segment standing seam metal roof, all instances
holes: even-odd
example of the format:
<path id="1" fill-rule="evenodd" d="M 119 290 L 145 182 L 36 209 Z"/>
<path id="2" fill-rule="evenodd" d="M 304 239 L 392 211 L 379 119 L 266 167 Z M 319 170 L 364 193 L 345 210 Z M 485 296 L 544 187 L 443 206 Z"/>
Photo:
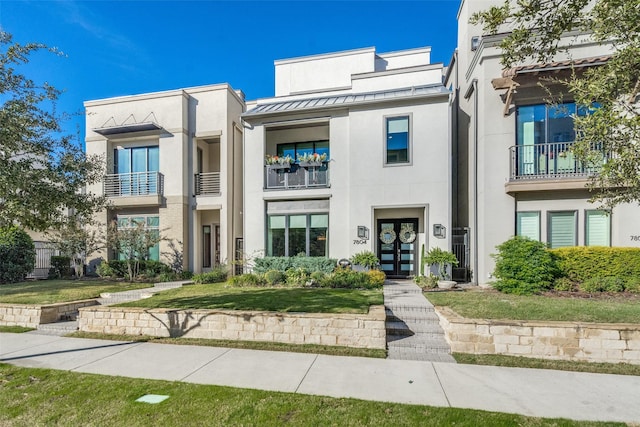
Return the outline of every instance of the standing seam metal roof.
<path id="1" fill-rule="evenodd" d="M 450 92 L 440 83 L 436 84 L 385 91 L 354 94 L 344 94 L 331 96 L 308 98 L 297 100 L 292 100 L 262 104 L 257 106 L 251 110 L 246 112 L 242 116 L 244 117 L 269 113 L 276 113 L 289 111 L 302 110 L 358 103 L 373 102 L 383 100 L 399 99 L 431 95 L 446 94 Z"/>

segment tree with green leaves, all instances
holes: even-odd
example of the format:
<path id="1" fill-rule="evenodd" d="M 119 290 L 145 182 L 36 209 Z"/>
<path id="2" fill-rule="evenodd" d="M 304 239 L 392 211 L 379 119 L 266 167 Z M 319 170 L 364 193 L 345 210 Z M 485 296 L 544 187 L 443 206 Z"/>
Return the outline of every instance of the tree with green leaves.
<path id="1" fill-rule="evenodd" d="M 573 44 L 579 43 L 578 38 L 587 34 L 595 43 L 611 47 L 610 57 L 603 65 L 591 67 L 579 73 L 575 70 L 567 77 L 553 82 L 560 82 L 579 105 L 596 106 L 589 115 L 575 117 L 576 139 L 574 150 L 577 158 L 586 163 L 598 163 L 602 165 L 598 174 L 591 177 L 590 188 L 594 193 L 593 199 L 611 207 L 623 202 L 640 202 L 640 0 L 508 0 L 503 4 L 473 15 L 471 23 L 481 23 L 488 34 L 495 34 L 507 30 L 511 32 L 501 40 L 502 64 L 506 67 L 523 64 L 551 62 L 559 54 L 570 51 Z M 602 160 L 601 152 L 606 153 L 606 163 Z"/>
<path id="2" fill-rule="evenodd" d="M 48 232 L 47 236 L 53 247 L 59 251 L 61 255 L 65 256 L 70 258 L 77 278 L 82 277 L 84 273 L 84 266 L 89 255 L 104 248 L 106 243 L 104 234 L 98 226 L 89 222 L 83 221 L 78 216 L 71 216 L 62 226 L 54 230 Z"/>
<path id="3" fill-rule="evenodd" d="M 114 221 L 108 225 L 107 236 L 107 242 L 110 247 L 120 254 L 126 263 L 127 267 L 128 280 L 133 281 L 136 279 L 139 273 L 141 260 L 147 260 L 150 249 L 163 240 L 160 231 L 155 229 L 148 229 L 143 221 L 133 221 L 126 226 L 118 226 L 118 222 Z"/>
<path id="4" fill-rule="evenodd" d="M 37 43 L 21 44 L 14 42 L 10 34 L 0 31 L 0 226 L 18 225 L 24 228 L 40 231 L 58 227 L 66 221 L 66 212 L 71 211 L 82 217 L 91 217 L 92 213 L 102 208 L 105 202 L 104 197 L 85 193 L 85 185 L 101 181 L 104 172 L 101 158 L 87 156 L 79 142 L 62 134 L 61 121 L 65 118 L 56 113 L 56 104 L 61 92 L 47 83 L 38 84 L 20 72 L 28 62 L 31 55 L 39 51 L 48 51 L 54 54 L 59 54 L 56 50 Z"/>

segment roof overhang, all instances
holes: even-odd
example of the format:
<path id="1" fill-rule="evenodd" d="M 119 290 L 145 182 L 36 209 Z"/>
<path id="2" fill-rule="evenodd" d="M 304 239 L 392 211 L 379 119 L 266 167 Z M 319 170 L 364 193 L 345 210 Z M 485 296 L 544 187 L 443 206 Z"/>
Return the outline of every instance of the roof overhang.
<path id="1" fill-rule="evenodd" d="M 162 133 L 163 129 L 161 126 L 154 122 L 143 122 L 141 123 L 125 124 L 114 126 L 110 126 L 91 129 L 95 132 L 101 135 L 106 136 L 111 136 L 123 134 L 136 133 L 143 132 L 150 133 Z"/>

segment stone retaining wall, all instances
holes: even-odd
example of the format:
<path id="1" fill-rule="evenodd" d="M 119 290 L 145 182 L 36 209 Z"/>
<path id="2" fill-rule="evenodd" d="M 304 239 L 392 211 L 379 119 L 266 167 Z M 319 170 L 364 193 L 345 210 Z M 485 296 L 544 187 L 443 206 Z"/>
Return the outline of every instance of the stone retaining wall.
<path id="1" fill-rule="evenodd" d="M 372 306 L 368 314 L 328 314 L 260 312 L 225 310 L 183 310 L 110 307 L 99 306 L 79 309 L 79 331 L 112 334 L 143 335 L 162 337 L 177 337 L 278 342 L 294 344 L 314 344 L 384 349 L 386 345 L 385 314 L 383 306 Z"/>
<path id="2" fill-rule="evenodd" d="M 480 354 L 496 354 L 537 358 L 597 362 L 640 364 L 640 324 L 607 324 L 567 322 L 513 321 L 473 319 L 463 318 L 449 308 L 436 306 L 436 312 L 440 318 L 440 323 L 453 352 Z"/>
<path id="3" fill-rule="evenodd" d="M 0 304 L 0 325 L 7 326 L 21 326 L 25 327 L 36 328 L 39 324 L 52 323 L 65 318 L 75 317 L 75 313 L 82 307 L 92 306 L 98 304 L 95 299 L 84 300 L 44 305 L 10 304 Z"/>

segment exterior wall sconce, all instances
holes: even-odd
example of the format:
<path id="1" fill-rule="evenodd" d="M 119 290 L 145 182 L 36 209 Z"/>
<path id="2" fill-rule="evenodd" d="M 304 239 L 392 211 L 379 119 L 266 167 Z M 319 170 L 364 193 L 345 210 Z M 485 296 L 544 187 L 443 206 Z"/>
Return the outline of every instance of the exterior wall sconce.
<path id="1" fill-rule="evenodd" d="M 441 224 L 434 224 L 433 227 L 433 233 L 434 237 L 441 238 L 445 238 L 446 236 L 446 227 Z"/>
<path id="2" fill-rule="evenodd" d="M 369 238 L 369 229 L 365 226 L 358 226 L 357 229 L 357 236 L 359 239 L 363 239 L 368 240 Z"/>

